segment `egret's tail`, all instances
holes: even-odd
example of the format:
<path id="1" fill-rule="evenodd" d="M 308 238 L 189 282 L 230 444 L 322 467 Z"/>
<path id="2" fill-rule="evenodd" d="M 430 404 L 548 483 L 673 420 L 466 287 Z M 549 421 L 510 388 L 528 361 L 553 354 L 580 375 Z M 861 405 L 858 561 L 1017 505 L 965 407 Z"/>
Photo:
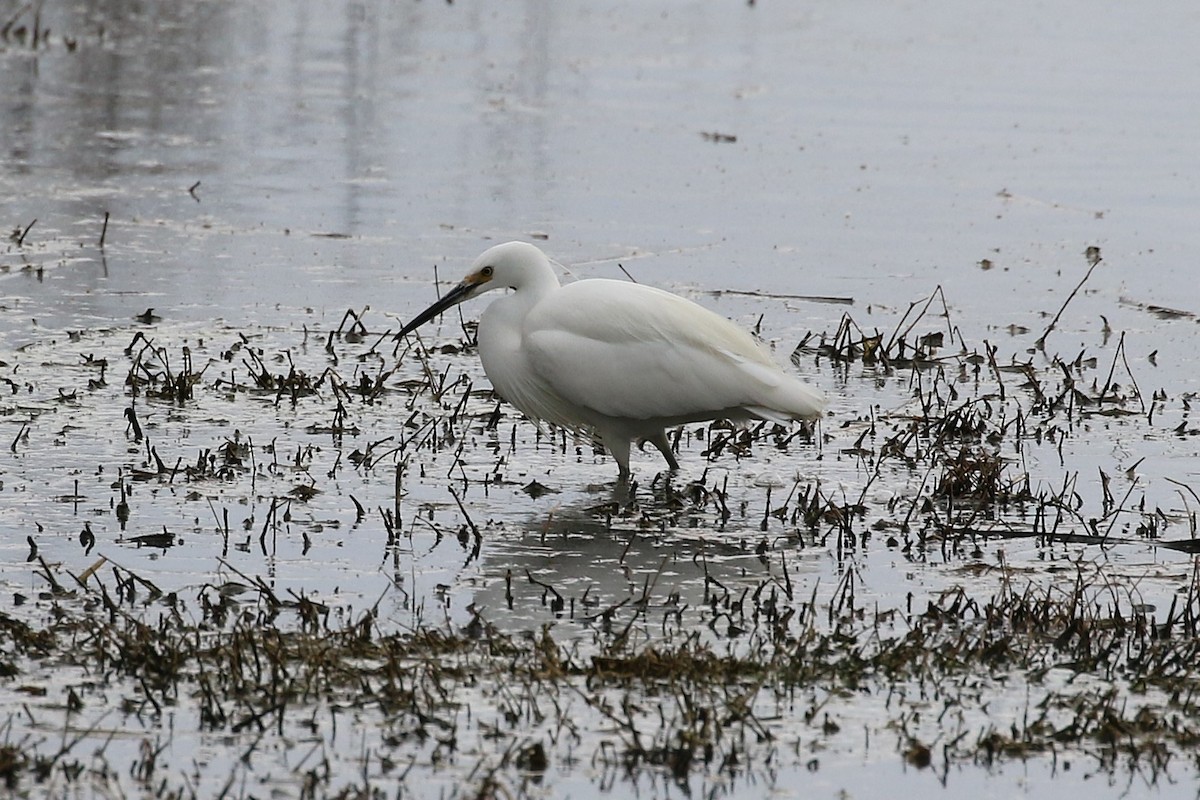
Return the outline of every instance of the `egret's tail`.
<path id="1" fill-rule="evenodd" d="M 783 424 L 796 420 L 811 420 L 820 416 L 827 404 L 826 396 L 820 391 L 807 385 L 801 381 L 776 370 L 764 370 L 755 365 L 747 365 L 748 372 L 761 380 L 764 384 L 759 402 L 746 405 L 746 411 L 760 418 Z"/>
<path id="2" fill-rule="evenodd" d="M 790 380 L 785 383 L 775 386 L 763 404 L 746 406 L 746 410 L 758 418 L 783 424 L 799 419 L 815 419 L 820 416 L 826 405 L 825 395 L 819 391 L 796 380 Z"/>
<path id="3" fill-rule="evenodd" d="M 786 406 L 783 406 L 793 418 L 812 419 L 819 417 L 827 405 L 827 400 L 824 393 L 799 381 L 793 381 L 781 388 L 786 396 Z"/>

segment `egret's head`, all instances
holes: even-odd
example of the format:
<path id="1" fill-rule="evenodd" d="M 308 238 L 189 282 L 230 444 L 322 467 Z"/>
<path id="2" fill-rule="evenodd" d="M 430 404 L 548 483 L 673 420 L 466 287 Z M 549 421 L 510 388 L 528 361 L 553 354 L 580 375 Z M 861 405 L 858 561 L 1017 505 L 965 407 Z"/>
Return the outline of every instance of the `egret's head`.
<path id="1" fill-rule="evenodd" d="M 557 285 L 557 281 L 548 259 L 540 249 L 528 243 L 514 241 L 491 247 L 477 258 L 467 276 L 440 299 L 404 326 L 399 335 L 403 336 L 451 307 L 493 289 L 502 288 L 520 289 L 527 286 L 544 285 Z"/>
<path id="2" fill-rule="evenodd" d="M 469 273 L 461 283 L 468 286 L 467 297 L 473 297 L 495 288 L 506 288 L 517 289 L 543 278 L 545 274 L 553 274 L 548 259 L 542 251 L 534 245 L 523 242 L 513 241 L 491 247 L 476 259 Z"/>

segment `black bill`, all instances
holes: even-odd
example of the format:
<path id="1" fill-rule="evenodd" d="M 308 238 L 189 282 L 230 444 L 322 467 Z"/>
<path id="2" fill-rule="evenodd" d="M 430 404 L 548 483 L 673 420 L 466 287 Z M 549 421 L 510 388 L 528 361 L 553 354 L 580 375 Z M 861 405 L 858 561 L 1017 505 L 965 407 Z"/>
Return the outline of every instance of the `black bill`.
<path id="1" fill-rule="evenodd" d="M 414 318 L 397 334 L 397 338 L 404 336 L 448 309 L 466 299 L 473 286 L 466 283 L 460 283 L 437 301 Z"/>

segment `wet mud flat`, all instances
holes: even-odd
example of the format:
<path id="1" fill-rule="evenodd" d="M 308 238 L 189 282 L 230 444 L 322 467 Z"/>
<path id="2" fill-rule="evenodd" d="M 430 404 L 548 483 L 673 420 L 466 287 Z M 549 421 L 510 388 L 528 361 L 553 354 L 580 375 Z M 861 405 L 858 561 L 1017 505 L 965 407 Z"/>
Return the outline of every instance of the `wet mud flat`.
<path id="1" fill-rule="evenodd" d="M 423 339 L 395 340 L 389 321 L 368 310 L 274 327 L 173 323 L 150 311 L 113 327 L 44 333 L 4 359 L 4 525 L 23 534 L 5 540 L 0 771 L 13 794 L 76 792 L 151 796 L 414 796 L 687 795 L 854 787 L 849 771 L 920 784 L 970 785 L 978 776 L 1092 790 L 1194 786 L 1200 718 L 1196 670 L 1200 606 L 1194 489 L 1146 456 L 1191 452 L 1190 394 L 1147 384 L 1124 336 L 1105 327 L 1085 349 L 1056 354 L 1057 327 L 1071 318 L 1072 293 L 1042 331 L 1015 332 L 1007 347 L 969 339 L 938 289 L 864 325 L 852 306 L 827 329 L 771 342 L 778 355 L 835 392 L 832 412 L 816 429 L 698 424 L 672 435 L 684 470 L 668 476 L 645 454 L 635 456 L 636 486 L 614 486 L 615 464 L 585 440 L 523 421 L 489 391 L 473 351 L 473 324 L 449 319 Z M 1080 287 L 1102 259 L 1091 250 L 1077 262 Z"/>

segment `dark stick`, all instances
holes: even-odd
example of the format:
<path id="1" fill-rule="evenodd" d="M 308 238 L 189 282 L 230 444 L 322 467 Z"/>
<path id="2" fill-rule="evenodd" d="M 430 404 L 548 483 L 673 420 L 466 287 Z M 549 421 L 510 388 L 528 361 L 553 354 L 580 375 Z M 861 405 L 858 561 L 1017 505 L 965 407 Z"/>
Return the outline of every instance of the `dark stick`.
<path id="1" fill-rule="evenodd" d="M 99 244 L 100 250 L 104 248 L 108 224 L 110 215 L 107 210 L 104 215 L 104 219 L 101 236 L 99 240 Z"/>
<path id="2" fill-rule="evenodd" d="M 1070 294 L 1046 330 L 1035 344 L 1039 349 L 1043 349 L 1047 337 L 1053 330 L 1067 306 L 1086 282 L 1101 260 L 1099 248 L 1089 247 L 1086 252 L 1087 257 L 1090 263 L 1090 267 L 1084 277 Z"/>
<path id="3" fill-rule="evenodd" d="M 28 428 L 28 422 L 23 422 L 22 426 L 16 437 L 15 437 L 10 446 L 10 451 L 16 454 L 17 446 L 22 436 Z"/>
<path id="4" fill-rule="evenodd" d="M 32 7 L 32 3 L 25 3 L 4 25 L 0 30 L 0 37 L 7 41 L 11 30 L 13 26 L 22 15 Z"/>
<path id="5" fill-rule="evenodd" d="M 25 228 L 20 234 L 16 242 L 18 246 L 23 246 L 23 243 L 30 229 L 36 224 L 37 220 L 35 217 Z"/>
<path id="6" fill-rule="evenodd" d="M 481 540 L 481 533 L 479 529 L 473 521 L 466 510 L 459 496 L 452 487 L 448 490 L 458 506 L 474 536 L 477 541 Z"/>

